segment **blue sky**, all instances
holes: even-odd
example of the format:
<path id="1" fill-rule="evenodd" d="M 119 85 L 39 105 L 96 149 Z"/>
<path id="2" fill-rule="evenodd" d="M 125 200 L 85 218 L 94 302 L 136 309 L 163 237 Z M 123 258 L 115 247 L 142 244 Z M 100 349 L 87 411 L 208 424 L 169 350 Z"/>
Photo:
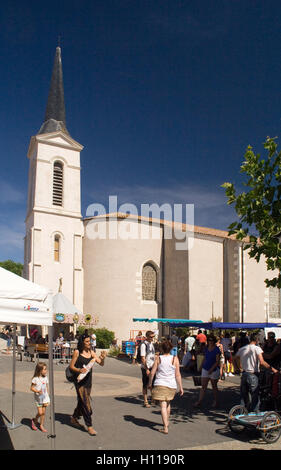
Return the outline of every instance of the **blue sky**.
<path id="1" fill-rule="evenodd" d="M 0 6 L 1 88 L 0 125 L 1 149 L 0 197 L 0 261 L 9 258 L 23 262 L 23 243 L 28 174 L 27 150 L 31 136 L 37 133 L 43 121 L 57 39 L 61 35 L 67 126 L 71 136 L 85 147 L 81 155 L 82 212 L 85 216 L 88 204 L 96 202 L 108 205 L 108 195 L 118 195 L 118 203 L 170 203 L 195 204 L 195 225 L 224 229 L 234 220 L 233 210 L 227 206 L 221 183 L 228 181 L 241 185 L 240 167 L 246 147 L 250 144 L 258 151 L 262 151 L 262 144 L 267 136 L 279 136 L 281 125 L 281 54 L 280 1 L 216 0 L 79 0 L 38 2 L 22 0 L 9 2 Z"/>

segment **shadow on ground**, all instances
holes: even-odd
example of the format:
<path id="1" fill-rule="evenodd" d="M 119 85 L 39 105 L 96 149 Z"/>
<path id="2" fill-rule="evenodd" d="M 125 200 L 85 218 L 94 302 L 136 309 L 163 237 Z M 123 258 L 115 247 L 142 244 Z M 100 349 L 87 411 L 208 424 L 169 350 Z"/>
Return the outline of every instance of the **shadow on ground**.
<path id="1" fill-rule="evenodd" d="M 155 422 L 142 418 L 138 418 L 132 415 L 124 415 L 124 420 L 127 421 L 131 422 L 137 426 L 143 427 L 152 429 L 157 430 L 155 426 L 159 427 L 159 422 Z"/>
<path id="2" fill-rule="evenodd" d="M 259 432 L 255 428 L 251 429 L 249 428 L 245 429 L 240 433 L 235 433 L 231 431 L 227 425 L 224 426 L 224 427 L 215 431 L 218 435 L 228 438 L 234 439 L 239 442 L 247 443 L 250 445 L 259 445 L 261 444 L 268 445 L 262 438 Z"/>
<path id="3" fill-rule="evenodd" d="M 77 427 L 71 424 L 70 417 L 71 419 L 70 414 L 60 413 L 55 413 L 55 421 L 57 421 L 61 423 L 62 425 L 66 425 L 70 427 L 71 428 L 77 429 Z M 79 430 L 80 430 L 83 432 L 87 432 L 86 428 L 83 425 L 83 423 L 80 424 L 82 424 L 81 429 L 79 426 Z"/>
<path id="4" fill-rule="evenodd" d="M 25 418 L 24 417 L 21 421 L 21 424 L 29 428 L 31 428 L 31 419 Z"/>
<path id="5" fill-rule="evenodd" d="M 120 401 L 126 403 L 139 405 L 143 403 L 143 397 L 142 395 L 134 396 L 136 395 L 130 396 L 126 395 L 128 396 L 121 396 L 115 397 L 114 396 L 115 400 Z"/>
<path id="6" fill-rule="evenodd" d="M 6 416 L 0 411 L 0 450 L 14 450 L 14 447 L 12 443 L 8 429 L 6 427 L 6 422 L 10 422 Z"/>
<path id="7" fill-rule="evenodd" d="M 239 404 L 240 400 L 239 390 L 235 387 L 229 387 L 220 391 L 219 396 L 220 404 L 217 409 L 212 409 L 211 405 L 213 401 L 212 389 L 207 389 L 203 404 L 201 408 L 194 408 L 194 404 L 198 398 L 200 388 L 196 389 L 191 389 L 185 390 L 184 395 L 181 397 L 177 394 L 171 404 L 171 412 L 170 421 L 174 424 L 180 423 L 193 422 L 203 416 L 207 417 L 208 421 L 211 421 L 226 429 L 228 412 L 234 405 Z M 123 396 L 115 397 L 115 400 L 131 404 L 139 405 L 143 403 L 143 399 L 142 394 L 138 396 Z M 147 422 L 149 424 L 144 424 L 146 420 L 141 420 L 130 415 L 130 420 L 135 424 L 139 426 L 145 426 L 152 427 L 157 423 Z M 159 406 L 153 406 L 151 409 L 152 413 L 156 415 L 160 415 L 160 410 Z M 123 418 L 128 420 L 128 414 Z"/>

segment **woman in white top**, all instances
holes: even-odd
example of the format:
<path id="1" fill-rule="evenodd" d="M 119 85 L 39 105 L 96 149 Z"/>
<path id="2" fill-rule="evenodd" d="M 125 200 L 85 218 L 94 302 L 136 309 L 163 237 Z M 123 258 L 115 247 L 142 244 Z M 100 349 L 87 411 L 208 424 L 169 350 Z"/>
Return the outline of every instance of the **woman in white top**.
<path id="1" fill-rule="evenodd" d="M 161 343 L 160 348 L 162 355 L 156 357 L 149 379 L 148 387 L 152 389 L 152 383 L 155 373 L 156 377 L 152 391 L 152 399 L 160 402 L 162 420 L 163 422 L 163 429 L 159 429 L 161 433 L 168 434 L 169 419 L 171 410 L 170 403 L 173 399 L 177 390 L 177 385 L 179 386 L 180 396 L 184 394 L 183 390 L 178 357 L 170 354 L 173 347 L 172 343 L 168 340 L 166 340 Z"/>

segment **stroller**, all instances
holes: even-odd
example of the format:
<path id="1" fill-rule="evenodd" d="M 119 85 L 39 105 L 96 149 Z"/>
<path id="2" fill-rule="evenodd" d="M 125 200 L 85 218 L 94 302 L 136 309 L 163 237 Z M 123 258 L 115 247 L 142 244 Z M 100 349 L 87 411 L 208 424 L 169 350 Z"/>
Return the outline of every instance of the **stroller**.
<path id="1" fill-rule="evenodd" d="M 260 400 L 260 411 L 268 411 L 273 410 L 277 412 L 281 412 L 281 373 L 275 374 L 265 369 L 260 372 L 259 380 Z"/>
<path id="2" fill-rule="evenodd" d="M 256 428 L 260 433 L 265 442 L 269 443 L 273 443 L 277 441 L 281 434 L 281 373 L 274 374 L 266 370 L 262 370 L 259 377 L 260 401 L 260 411 L 251 413 L 242 405 L 234 406 L 230 411 L 228 417 L 228 425 L 232 432 L 237 433 L 241 433 L 247 428 Z"/>

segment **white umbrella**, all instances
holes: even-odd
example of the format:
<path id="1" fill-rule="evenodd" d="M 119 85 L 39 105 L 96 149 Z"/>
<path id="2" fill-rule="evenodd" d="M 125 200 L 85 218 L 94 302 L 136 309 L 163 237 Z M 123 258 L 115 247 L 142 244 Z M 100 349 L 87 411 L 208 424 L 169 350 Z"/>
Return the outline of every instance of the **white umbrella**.
<path id="1" fill-rule="evenodd" d="M 75 314 L 82 315 L 82 312 L 66 297 L 60 292 L 53 296 L 53 313 L 56 314 Z"/>

